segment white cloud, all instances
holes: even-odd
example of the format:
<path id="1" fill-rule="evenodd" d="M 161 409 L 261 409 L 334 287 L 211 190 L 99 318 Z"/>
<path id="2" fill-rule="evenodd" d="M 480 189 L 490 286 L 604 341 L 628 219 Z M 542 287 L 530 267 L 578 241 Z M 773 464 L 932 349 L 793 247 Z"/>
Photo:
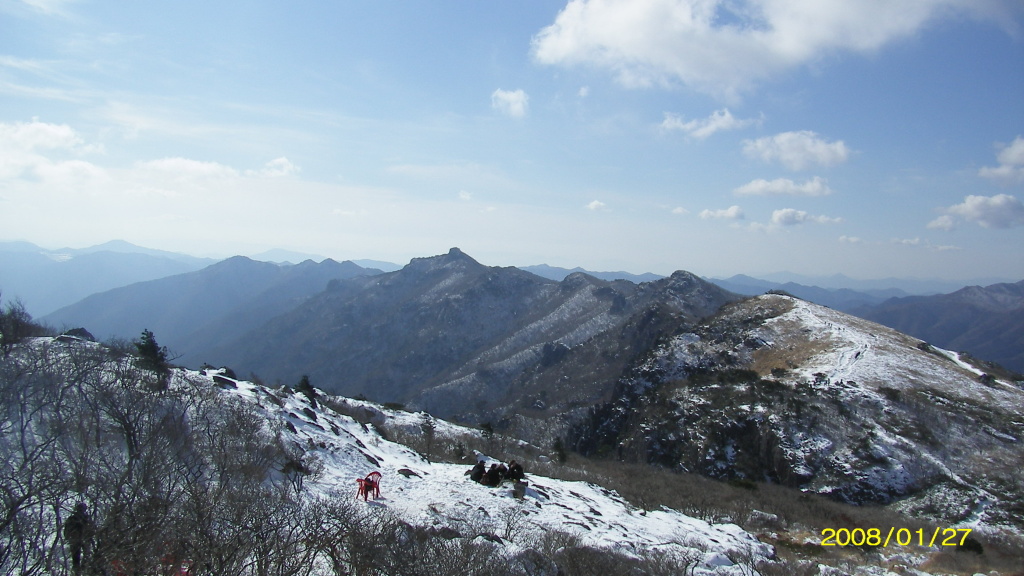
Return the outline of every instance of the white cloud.
<path id="1" fill-rule="evenodd" d="M 364 209 L 356 210 L 337 208 L 332 210 L 331 214 L 335 216 L 343 217 L 348 218 L 359 218 L 364 217 L 368 215 L 368 211 Z"/>
<path id="2" fill-rule="evenodd" d="M 771 180 L 757 179 L 735 189 L 734 193 L 740 195 L 782 195 L 805 196 L 823 196 L 831 194 L 832 190 L 828 185 L 826 180 L 819 177 L 815 177 L 802 183 L 797 183 L 789 179 L 779 179 Z"/>
<path id="3" fill-rule="evenodd" d="M 390 173 L 422 180 L 432 181 L 454 186 L 478 188 L 487 187 L 495 188 L 500 187 L 506 188 L 515 186 L 515 182 L 498 168 L 491 166 L 466 162 L 456 162 L 447 164 L 401 164 L 389 166 L 387 169 Z"/>
<path id="4" fill-rule="evenodd" d="M 578 96 L 582 98 L 587 98 L 585 97 L 589 96 L 590 90 L 589 86 L 583 86 L 579 89 L 578 94 Z"/>
<path id="5" fill-rule="evenodd" d="M 982 167 L 979 171 L 979 176 L 1009 185 L 1024 182 L 1024 138 L 1018 135 L 1011 144 L 1002 148 L 997 157 L 1000 166 L 994 167 Z"/>
<path id="6" fill-rule="evenodd" d="M 791 131 L 757 139 L 744 141 L 744 153 L 750 157 L 760 159 L 766 162 L 776 162 L 793 171 L 801 171 L 816 165 L 821 166 L 831 166 L 843 163 L 848 159 L 850 151 L 843 141 L 828 142 L 811 131 Z"/>
<path id="7" fill-rule="evenodd" d="M 689 213 L 689 210 L 686 209 L 680 206 L 678 207 L 672 208 L 671 213 L 675 215 L 684 215 Z"/>
<path id="8" fill-rule="evenodd" d="M 25 4 L 44 14 L 51 15 L 64 15 L 66 12 L 64 7 L 75 2 L 74 0 L 20 0 Z"/>
<path id="9" fill-rule="evenodd" d="M 947 214 L 946 215 L 942 215 L 928 223 L 927 228 L 931 229 L 950 230 L 955 229 L 955 221 L 953 217 Z"/>
<path id="10" fill-rule="evenodd" d="M 704 139 L 719 131 L 734 130 L 761 123 L 762 119 L 736 119 L 727 108 L 714 111 L 708 118 L 684 121 L 681 115 L 666 112 L 661 128 L 667 131 L 679 130 L 697 139 Z"/>
<path id="11" fill-rule="evenodd" d="M 850 52 L 871 53 L 896 40 L 910 37 L 939 19 L 967 15 L 997 20 L 1000 13 L 987 3 L 974 0 L 917 0 L 913 2 L 826 0 L 571 0 L 555 19 L 532 39 L 533 57 L 540 63 L 565 66 L 586 65 L 611 70 L 622 85 L 633 87 L 682 83 L 705 92 L 732 97 L 750 88 L 757 83 L 835 53 Z"/>
<path id="12" fill-rule="evenodd" d="M 105 177 L 105 172 L 97 166 L 77 158 L 66 160 L 68 154 L 75 156 L 102 151 L 102 146 L 86 145 L 83 139 L 69 126 L 34 121 L 27 123 L 0 123 L 0 179 L 20 178 L 26 172 L 44 180 L 66 184 L 72 182 L 75 177 L 92 179 Z"/>
<path id="13" fill-rule="evenodd" d="M 465 191 L 460 191 L 458 195 L 460 200 L 465 201 L 471 201 L 473 198 L 473 194 L 469 192 Z"/>
<path id="14" fill-rule="evenodd" d="M 711 210 L 707 209 L 703 210 L 698 216 L 702 219 L 719 219 L 736 220 L 743 219 L 744 215 L 740 207 L 736 205 L 733 205 L 726 209 Z"/>
<path id="15" fill-rule="evenodd" d="M 214 162 L 200 161 L 178 157 L 171 157 L 136 163 L 137 168 L 146 171 L 170 175 L 179 180 L 189 180 L 219 178 L 230 178 L 238 175 L 236 170 L 228 166 Z"/>
<path id="16" fill-rule="evenodd" d="M 605 203 L 598 200 L 594 200 L 586 205 L 586 208 L 593 211 L 605 209 L 606 205 Z"/>
<path id="17" fill-rule="evenodd" d="M 1009 228 L 1024 225 L 1024 204 L 1014 196 L 1003 194 L 989 197 L 973 195 L 966 196 L 962 203 L 943 209 L 944 214 L 928 224 L 929 228 L 949 230 L 953 229 L 957 218 L 976 223 L 984 228 Z"/>
<path id="18" fill-rule="evenodd" d="M 0 124 L 0 146 L 15 148 L 24 151 L 63 149 L 74 149 L 83 145 L 83 141 L 71 127 L 67 125 L 50 124 L 34 120 L 29 123 Z"/>
<path id="19" fill-rule="evenodd" d="M 864 240 L 859 237 L 843 235 L 839 237 L 839 243 L 858 244 L 865 244 Z"/>
<path id="20" fill-rule="evenodd" d="M 491 98 L 492 108 L 512 117 L 519 118 L 524 117 L 527 113 L 529 97 L 521 88 L 514 91 L 508 91 L 501 89 L 497 89 L 492 93 Z"/>
<path id="21" fill-rule="evenodd" d="M 108 179 L 107 172 L 95 164 L 80 160 L 69 160 L 60 162 L 44 163 L 35 167 L 35 173 L 43 180 L 50 183 L 61 184 L 68 186 L 72 186 L 90 181 L 99 181 Z"/>
<path id="22" fill-rule="evenodd" d="M 836 218 L 820 215 L 812 215 L 807 212 L 790 208 L 786 208 L 773 211 L 770 223 L 776 226 L 792 226 L 807 223 L 818 223 L 825 224 L 842 222 L 841 218 Z"/>
<path id="23" fill-rule="evenodd" d="M 246 175 L 250 176 L 272 178 L 289 176 L 300 172 L 301 168 L 291 162 L 285 157 L 280 157 L 266 163 L 264 167 L 259 170 L 252 170 L 246 171 Z"/>

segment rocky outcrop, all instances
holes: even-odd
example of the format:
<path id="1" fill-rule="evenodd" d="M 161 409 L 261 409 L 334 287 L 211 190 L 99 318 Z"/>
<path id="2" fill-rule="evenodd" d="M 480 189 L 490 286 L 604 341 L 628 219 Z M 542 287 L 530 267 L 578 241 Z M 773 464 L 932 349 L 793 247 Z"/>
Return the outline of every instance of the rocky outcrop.
<path id="1" fill-rule="evenodd" d="M 989 520 L 1019 525 L 1013 509 L 1024 489 L 1013 464 L 1024 459 L 1023 393 L 1019 382 L 1007 381 L 979 369 L 958 356 L 882 326 L 784 295 L 766 295 L 728 306 L 694 330 L 680 332 L 657 347 L 619 382 L 615 399 L 592 409 L 586 422 L 574 429 L 573 444 L 583 453 L 658 464 L 722 479 L 776 482 L 853 503 L 890 503 L 923 498 L 932 504 L 953 486 L 972 497 L 950 502 L 942 513 L 954 517 L 980 501 Z"/>

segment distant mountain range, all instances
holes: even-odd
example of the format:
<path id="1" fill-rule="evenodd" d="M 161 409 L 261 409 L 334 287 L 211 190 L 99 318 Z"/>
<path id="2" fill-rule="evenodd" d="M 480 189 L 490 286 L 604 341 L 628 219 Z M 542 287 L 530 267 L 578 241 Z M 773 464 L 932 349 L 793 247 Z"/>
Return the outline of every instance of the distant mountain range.
<path id="1" fill-rule="evenodd" d="M 165 277 L 201 269 L 216 261 L 134 246 L 124 241 L 114 241 L 83 249 L 46 250 L 28 242 L 0 242 L 0 289 L 5 300 L 19 298 L 30 313 L 37 317 L 51 313 L 57 309 L 74 303 L 90 295 L 136 282 Z"/>
<path id="2" fill-rule="evenodd" d="M 545 278 L 561 281 L 571 274 L 579 272 L 592 276 L 599 279 L 611 281 L 616 280 L 627 280 L 634 283 L 650 282 L 664 278 L 664 276 L 651 273 L 637 274 L 633 274 L 626 272 L 597 272 L 589 271 L 579 267 L 571 269 L 550 266 L 545 264 L 540 265 L 522 266 L 519 268 Z"/>
<path id="3" fill-rule="evenodd" d="M 847 289 L 864 292 L 884 291 L 894 289 L 913 295 L 932 295 L 952 292 L 970 284 L 985 285 L 1006 282 L 1008 278 L 975 278 L 965 281 L 954 281 L 941 279 L 909 278 L 856 279 L 840 274 L 825 276 L 815 276 L 783 272 L 759 275 L 762 280 L 781 284 L 792 283 L 829 289 Z"/>
<path id="4" fill-rule="evenodd" d="M 779 283 L 743 275 L 737 275 L 726 279 L 710 279 L 710 281 L 726 289 L 736 293 L 750 296 L 762 294 L 772 290 L 783 291 L 803 299 L 843 311 L 850 311 L 879 304 L 890 298 L 909 295 L 908 293 L 896 288 L 878 289 L 870 289 L 859 291 L 846 288 L 824 288 L 817 286 L 810 286 L 793 282 Z"/>
<path id="5" fill-rule="evenodd" d="M 101 341 L 112 337 L 135 338 L 146 328 L 157 334 L 162 344 L 170 347 L 182 364 L 198 366 L 207 356 L 207 351 L 225 339 L 232 339 L 297 306 L 305 299 L 325 289 L 331 280 L 376 274 L 381 271 L 365 269 L 349 262 L 339 263 L 329 259 L 319 263 L 308 261 L 295 265 L 283 266 L 236 256 L 196 271 L 133 284 L 95 294 L 41 318 L 43 322 L 59 327 L 85 327 Z"/>
<path id="6" fill-rule="evenodd" d="M 488 419 L 511 426 L 516 415 L 529 415 L 520 425 L 541 425 L 546 416 L 585 408 L 605 397 L 626 366 L 665 331 L 710 314 L 737 296 L 685 272 L 641 285 L 623 280 L 607 281 L 577 272 L 558 282 L 519 269 L 483 266 L 456 248 L 446 255 L 416 259 L 399 271 L 385 273 L 330 261 L 283 267 L 236 257 L 196 272 L 135 284 L 98 294 L 41 319 L 55 326 L 85 327 L 101 339 L 113 335 L 131 338 L 148 328 L 187 365 L 227 365 L 243 374 L 254 373 L 267 382 L 292 382 L 307 373 L 318 386 L 335 393 L 420 405 L 439 415 L 453 415 L 469 421 Z"/>
<path id="7" fill-rule="evenodd" d="M 891 299 L 872 307 L 863 307 L 852 311 L 857 315 L 896 329 L 943 348 L 968 352 L 980 358 L 997 362 L 1008 368 L 1024 373 L 1024 281 L 1014 283 L 995 284 L 987 287 L 970 286 L 949 294 L 930 296 L 911 296 Z"/>
<path id="8" fill-rule="evenodd" d="M 181 302 L 182 312 L 161 312 L 160 297 L 148 302 L 158 308 L 147 312 L 139 306 L 124 306 L 121 292 L 111 300 L 95 300 L 58 312 L 90 296 L 137 283 L 198 271 L 217 261 L 139 247 L 123 241 L 114 241 L 84 249 L 47 250 L 26 242 L 0 243 L 0 293 L 6 302 L 20 297 L 30 313 L 59 327 L 78 323 L 92 327 L 100 337 L 134 338 L 142 328 L 153 329 L 183 355 L 180 361 L 192 364 L 211 358 L 209 346 L 222 346 L 226 338 L 236 338 L 249 329 L 324 289 L 328 280 L 356 275 L 355 268 L 342 273 L 333 266 L 339 263 L 323 260 L 323 267 L 309 261 L 263 268 L 267 270 L 298 268 L 274 278 L 264 275 L 251 276 L 237 260 L 233 265 L 243 279 L 260 277 L 249 286 L 254 290 L 269 290 L 269 282 L 275 282 L 281 297 L 277 300 L 269 293 L 246 305 L 251 294 L 234 303 L 232 320 L 228 323 L 219 308 L 204 299 L 225 303 L 212 293 L 205 296 L 202 291 L 182 292 L 170 301 Z M 829 277 L 801 277 L 790 274 L 769 275 L 786 283 L 743 275 L 709 281 L 735 294 L 751 296 L 775 290 L 870 319 L 901 330 L 939 346 L 969 352 L 980 358 L 995 361 L 1020 372 L 1024 370 L 1021 310 L 1010 305 L 977 309 L 970 298 L 920 294 L 949 284 L 926 281 L 890 280 L 858 281 L 840 275 Z M 584 274 L 598 280 L 637 283 L 660 281 L 661 275 L 590 271 L 539 265 L 519 268 L 536 276 L 559 282 L 574 274 Z M 403 267 L 387 262 L 360 260 L 348 263 L 362 269 L 359 275 L 398 271 Z M 294 252 L 270 251 L 248 261 L 253 267 L 260 259 L 291 263 L 309 255 Z M 191 311 L 215 310 L 219 314 L 199 321 Z M 822 283 L 814 286 L 793 281 L 800 279 Z M 306 276 L 315 268 L 319 268 L 320 276 Z M 221 273 L 216 267 L 208 273 L 211 278 Z M 967 292 L 987 291 L 976 286 Z M 109 301 L 111 309 L 96 303 Z M 297 286 L 282 287 L 293 281 Z M 83 312 L 94 306 L 95 312 Z"/>

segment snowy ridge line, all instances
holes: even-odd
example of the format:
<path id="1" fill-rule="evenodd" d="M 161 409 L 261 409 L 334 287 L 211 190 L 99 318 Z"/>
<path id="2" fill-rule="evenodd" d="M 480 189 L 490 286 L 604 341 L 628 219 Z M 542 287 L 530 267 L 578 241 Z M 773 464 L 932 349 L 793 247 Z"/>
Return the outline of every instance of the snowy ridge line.
<path id="1" fill-rule="evenodd" d="M 988 530 L 1018 530 L 1019 522 L 1015 509 L 1020 440 L 1024 435 L 1024 391 L 969 364 L 956 353 L 942 350 L 882 325 L 788 296 L 769 293 L 729 305 L 691 331 L 676 335 L 653 350 L 626 382 L 635 396 L 660 385 L 673 410 L 664 414 L 643 412 L 644 421 L 626 434 L 627 440 L 662 430 L 656 438 L 671 456 L 679 438 L 700 449 L 684 463 L 715 477 L 735 468 L 736 439 L 732 435 L 737 422 L 755 431 L 762 440 L 744 445 L 749 457 L 743 474 L 775 474 L 805 490 L 852 503 L 880 503 L 908 513 L 939 517 L 953 525 L 969 515 Z M 618 407 L 614 417 L 621 418 L 627 407 Z M 675 431 L 671 426 L 683 420 L 686 426 Z M 743 401 L 730 400 L 729 394 L 743 396 Z"/>
<path id="2" fill-rule="evenodd" d="M 705 560 L 695 574 L 742 574 L 741 566 L 733 564 L 727 556 L 739 553 L 768 559 L 773 556 L 772 548 L 735 524 L 712 524 L 669 509 L 646 511 L 635 508 L 614 492 L 587 482 L 559 480 L 527 474 L 528 487 L 524 499 L 516 499 L 511 487 L 489 488 L 467 479 L 468 464 L 431 463 L 405 446 L 384 439 L 372 425 L 367 426 L 327 408 L 321 401 L 315 409 L 316 423 L 307 416 L 312 404 L 301 392 L 278 398 L 282 405 L 258 401 L 264 393 L 271 393 L 254 383 L 231 379 L 237 387 L 223 389 L 223 393 L 244 401 L 258 403 L 269 418 L 292 422 L 295 431 L 283 431 L 299 446 L 314 454 L 323 466 L 320 476 L 305 483 L 310 497 L 355 498 L 356 480 L 375 469 L 382 472 L 381 497 L 367 504 L 391 509 L 409 522 L 430 525 L 441 523 L 457 530 L 468 525 L 489 527 L 496 535 L 504 532 L 507 519 L 522 515 L 524 530 L 557 530 L 573 533 L 591 545 L 627 553 L 668 546 L 700 550 Z M 416 429 L 424 415 L 375 408 L 390 424 L 407 429 Z M 441 420 L 433 419 L 438 436 L 469 430 Z M 215 370 L 191 375 L 211 379 Z M 358 405 L 360 401 L 344 399 L 347 404 Z M 380 465 L 374 466 L 366 459 L 368 455 Z M 516 546 L 514 540 L 504 545 Z"/>
<path id="3" fill-rule="evenodd" d="M 938 374 L 933 366 L 921 360 L 927 352 L 907 354 L 901 352 L 918 340 L 883 326 L 798 299 L 791 299 L 793 306 L 791 310 L 764 322 L 764 327 L 771 329 L 777 324 L 795 322 L 805 327 L 812 335 L 811 339 L 829 345 L 828 350 L 814 355 L 814 363 L 799 367 L 796 371 L 808 379 L 818 372 L 826 374 L 832 380 L 849 380 L 873 386 L 883 383 L 892 386 L 914 381 L 930 381 L 944 391 L 962 395 L 964 386 L 969 387 L 971 393 L 996 402 L 1024 407 L 1019 389 L 1010 383 L 998 379 L 1000 390 L 984 385 L 977 380 L 984 372 L 962 360 L 958 353 L 928 345 L 928 349 L 949 360 L 962 377 L 955 386 L 948 382 L 948 373 Z"/>

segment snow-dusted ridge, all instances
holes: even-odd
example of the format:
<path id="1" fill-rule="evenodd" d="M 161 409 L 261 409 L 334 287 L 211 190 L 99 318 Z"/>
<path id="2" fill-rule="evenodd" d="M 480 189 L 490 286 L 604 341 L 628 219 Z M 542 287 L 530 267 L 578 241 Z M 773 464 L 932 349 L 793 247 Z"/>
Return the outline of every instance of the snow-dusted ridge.
<path id="1" fill-rule="evenodd" d="M 382 472 L 381 496 L 365 506 L 389 508 L 411 524 L 451 527 L 462 532 L 468 527 L 501 536 L 508 533 L 508 522 L 515 522 L 515 535 L 501 546 L 518 547 L 543 531 L 556 530 L 576 534 L 587 544 L 627 553 L 648 550 L 700 550 L 703 561 L 696 574 L 742 574 L 742 568 L 728 559 L 739 554 L 756 558 L 771 558 L 774 550 L 734 524 L 711 524 L 668 509 L 645 511 L 632 506 L 614 492 L 590 483 L 565 481 L 526 474 L 529 485 L 523 499 L 514 498 L 512 487 L 488 488 L 467 479 L 468 465 L 430 462 L 409 448 L 384 439 L 373 424 L 364 425 L 327 407 L 323 401 L 315 403 L 301 393 L 286 394 L 244 381 L 230 379 L 217 371 L 181 372 L 180 377 L 209 380 L 209 386 L 221 386 L 223 395 L 259 406 L 269 420 L 283 427 L 287 438 L 322 464 L 322 472 L 304 484 L 309 497 L 355 498 L 357 479 L 375 470 Z M 417 430 L 424 415 L 385 409 L 355 400 L 335 399 L 353 406 L 364 405 L 380 423 L 384 418 L 393 426 Z M 463 428 L 439 420 L 434 421 L 438 437 L 467 431 Z"/>
<path id="2" fill-rule="evenodd" d="M 957 395 L 979 397 L 988 402 L 1024 411 L 1024 396 L 1019 388 L 1007 381 L 994 379 L 987 385 L 978 380 L 985 373 L 961 359 L 958 353 L 925 345 L 918 340 L 884 326 L 799 299 L 790 299 L 792 306 L 790 311 L 766 321 L 763 328 L 775 339 L 782 335 L 806 335 L 808 340 L 821 343 L 823 349 L 795 371 L 809 380 L 817 373 L 824 373 L 832 381 L 851 381 L 872 385 L 906 386 L 925 382 Z M 938 370 L 928 356 L 929 352 L 947 358 L 951 365 Z M 923 354 L 905 352 L 910 347 L 918 348 Z M 786 297 L 768 296 L 777 299 Z"/>
<path id="3" fill-rule="evenodd" d="M 1014 505 L 1023 496 L 1018 464 L 1024 460 L 1024 391 L 1015 383 L 983 372 L 953 352 L 940 349 L 884 326 L 789 296 L 769 294 L 730 305 L 696 331 L 679 334 L 655 350 L 631 383 L 635 391 L 661 389 L 673 405 L 672 424 L 654 420 L 645 423 L 648 429 L 674 429 L 683 440 L 667 439 L 686 450 L 696 446 L 696 457 L 677 464 L 714 476 L 768 477 L 782 483 L 856 503 L 895 503 L 897 508 L 965 526 L 1022 527 Z M 726 374 L 739 368 L 748 372 L 723 381 L 687 380 L 692 374 Z"/>

